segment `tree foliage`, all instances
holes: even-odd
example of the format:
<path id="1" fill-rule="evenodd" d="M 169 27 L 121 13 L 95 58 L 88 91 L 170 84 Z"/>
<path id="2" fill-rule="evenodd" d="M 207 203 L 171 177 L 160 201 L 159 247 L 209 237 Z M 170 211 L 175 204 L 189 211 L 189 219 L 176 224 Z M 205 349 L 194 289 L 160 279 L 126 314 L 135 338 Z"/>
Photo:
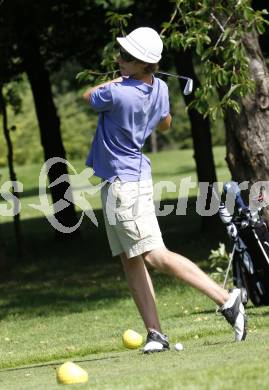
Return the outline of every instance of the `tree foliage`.
<path id="1" fill-rule="evenodd" d="M 249 65 L 244 44 L 244 34 L 256 29 L 260 35 L 265 31 L 265 24 L 269 23 L 263 17 L 267 14 L 267 10 L 255 11 L 251 8 L 249 0 L 235 0 L 223 1 L 203 0 L 199 1 L 191 0 L 174 0 L 175 8 L 170 20 L 164 23 L 162 34 L 168 47 L 179 49 L 193 49 L 198 57 L 202 64 L 201 69 L 202 85 L 195 92 L 195 98 L 190 106 L 195 108 L 205 116 L 210 115 L 214 120 L 218 113 L 222 113 L 226 108 L 231 108 L 237 112 L 241 111 L 237 98 L 246 96 L 250 92 L 254 90 L 255 86 L 249 75 Z M 213 105 L 211 97 L 216 95 L 216 87 L 224 91 L 220 100 L 215 99 Z"/>
<path id="2" fill-rule="evenodd" d="M 83 71 L 78 73 L 76 77 L 79 82 L 89 81 L 93 81 L 97 84 L 109 78 L 114 77 L 117 72 L 116 57 L 117 59 L 118 51 L 116 37 L 126 35 L 125 29 L 128 25 L 128 20 L 132 17 L 132 13 L 128 13 L 122 14 L 117 12 L 111 11 L 106 11 L 106 17 L 105 22 L 109 29 L 110 34 L 111 38 L 106 44 L 103 49 L 101 65 L 101 70 L 103 67 L 104 71 L 99 70 L 87 69 Z"/>

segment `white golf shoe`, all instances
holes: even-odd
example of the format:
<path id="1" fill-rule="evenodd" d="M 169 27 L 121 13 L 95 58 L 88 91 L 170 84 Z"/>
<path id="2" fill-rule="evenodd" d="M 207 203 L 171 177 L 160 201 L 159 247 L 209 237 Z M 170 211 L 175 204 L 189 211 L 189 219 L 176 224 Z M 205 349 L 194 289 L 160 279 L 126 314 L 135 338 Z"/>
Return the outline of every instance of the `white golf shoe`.
<path id="1" fill-rule="evenodd" d="M 234 329 L 235 333 L 235 341 L 242 341 L 246 339 L 247 331 L 247 318 L 242 300 L 241 294 L 241 290 L 235 287 L 230 293 L 230 297 L 226 303 L 218 309 L 220 312 Z"/>
<path id="2" fill-rule="evenodd" d="M 170 349 L 169 346 L 168 337 L 155 330 L 153 330 L 148 333 L 146 343 L 142 351 L 145 354 L 157 352 L 162 352 Z"/>

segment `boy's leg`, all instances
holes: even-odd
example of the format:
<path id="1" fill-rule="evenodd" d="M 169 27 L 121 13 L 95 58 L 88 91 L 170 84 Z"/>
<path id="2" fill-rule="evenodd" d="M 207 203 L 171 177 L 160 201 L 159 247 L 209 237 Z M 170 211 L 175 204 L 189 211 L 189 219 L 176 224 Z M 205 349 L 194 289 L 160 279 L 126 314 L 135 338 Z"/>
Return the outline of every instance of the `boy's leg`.
<path id="1" fill-rule="evenodd" d="M 128 285 L 130 289 L 133 298 L 140 313 L 146 327 L 148 331 L 153 329 L 161 332 L 161 329 L 156 307 L 154 291 L 151 279 L 144 262 L 142 256 L 139 256 L 128 259 L 124 253 L 121 253 L 120 257 L 123 264 L 124 269 L 126 276 Z"/>
<path id="2" fill-rule="evenodd" d="M 144 262 L 142 256 L 138 256 L 128 259 L 126 255 L 123 252 L 120 256 L 123 264 L 128 284 L 135 302 L 147 329 L 148 333 L 145 345 L 143 349 L 143 353 L 149 353 L 165 351 L 170 348 L 167 336 L 162 334 L 161 331 L 160 324 L 157 312 L 153 287 L 151 279 Z"/>
<path id="3" fill-rule="evenodd" d="M 162 272 L 163 272 L 176 277 L 186 282 L 201 291 L 219 305 L 223 305 L 229 298 L 229 293 L 217 284 L 198 267 L 192 262 L 186 258 L 176 253 L 170 251 L 166 248 L 159 248 L 142 254 L 145 261 Z"/>
<path id="4" fill-rule="evenodd" d="M 196 288 L 205 294 L 220 306 L 220 311 L 224 316 L 230 325 L 234 328 L 236 341 L 241 341 L 245 340 L 247 332 L 247 319 L 242 301 L 240 289 L 234 289 L 230 294 L 205 274 L 202 270 L 189 260 L 182 256 L 170 251 L 165 248 L 160 248 L 144 253 L 142 257 L 153 266 L 163 272 L 167 273 L 183 280 L 192 286 Z"/>

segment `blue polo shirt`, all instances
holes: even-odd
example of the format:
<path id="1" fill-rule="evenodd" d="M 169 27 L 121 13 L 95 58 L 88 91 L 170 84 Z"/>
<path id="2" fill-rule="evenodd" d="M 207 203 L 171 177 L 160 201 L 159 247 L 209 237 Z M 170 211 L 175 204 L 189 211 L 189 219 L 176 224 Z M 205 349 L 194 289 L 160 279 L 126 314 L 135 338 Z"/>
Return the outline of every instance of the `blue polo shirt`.
<path id="1" fill-rule="evenodd" d="M 168 89 L 166 84 L 162 79 L 154 78 L 152 86 L 135 79 L 127 78 L 123 78 L 123 82 L 116 82 L 100 88 L 91 95 L 90 106 L 99 113 L 97 129 L 92 144 L 91 149 L 86 162 L 87 165 L 93 168 L 95 175 L 112 183 L 117 176 L 123 181 L 137 181 L 151 178 L 151 167 L 150 160 L 141 151 L 146 139 L 156 127 L 160 121 L 164 119 L 169 113 L 169 102 Z"/>

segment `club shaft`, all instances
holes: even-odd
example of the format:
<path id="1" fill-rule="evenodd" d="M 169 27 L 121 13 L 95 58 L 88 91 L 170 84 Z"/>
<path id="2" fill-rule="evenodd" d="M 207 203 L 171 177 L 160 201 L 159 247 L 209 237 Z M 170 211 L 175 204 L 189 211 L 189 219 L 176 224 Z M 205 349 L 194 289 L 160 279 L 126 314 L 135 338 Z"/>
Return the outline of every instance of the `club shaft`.
<path id="1" fill-rule="evenodd" d="M 231 266 L 235 251 L 236 244 L 234 244 L 232 251 L 229 256 L 229 260 L 228 267 L 226 272 L 225 277 L 222 288 L 226 288 L 226 284 L 227 282 L 228 276 Z"/>
<path id="2" fill-rule="evenodd" d="M 188 77 L 179 75 L 166 72 L 160 71 L 155 72 L 158 74 L 166 75 L 172 77 L 179 78 L 187 80 L 191 79 Z"/>
<path id="3" fill-rule="evenodd" d="M 182 79 L 187 80 L 191 79 L 190 78 L 185 76 L 174 74 L 166 72 L 161 71 L 157 71 L 156 73 L 168 76 Z M 106 75 L 114 73 L 119 72 L 119 69 L 117 69 L 113 71 L 103 72 L 99 72 L 91 71 L 88 73 L 99 76 L 104 75 Z"/>

